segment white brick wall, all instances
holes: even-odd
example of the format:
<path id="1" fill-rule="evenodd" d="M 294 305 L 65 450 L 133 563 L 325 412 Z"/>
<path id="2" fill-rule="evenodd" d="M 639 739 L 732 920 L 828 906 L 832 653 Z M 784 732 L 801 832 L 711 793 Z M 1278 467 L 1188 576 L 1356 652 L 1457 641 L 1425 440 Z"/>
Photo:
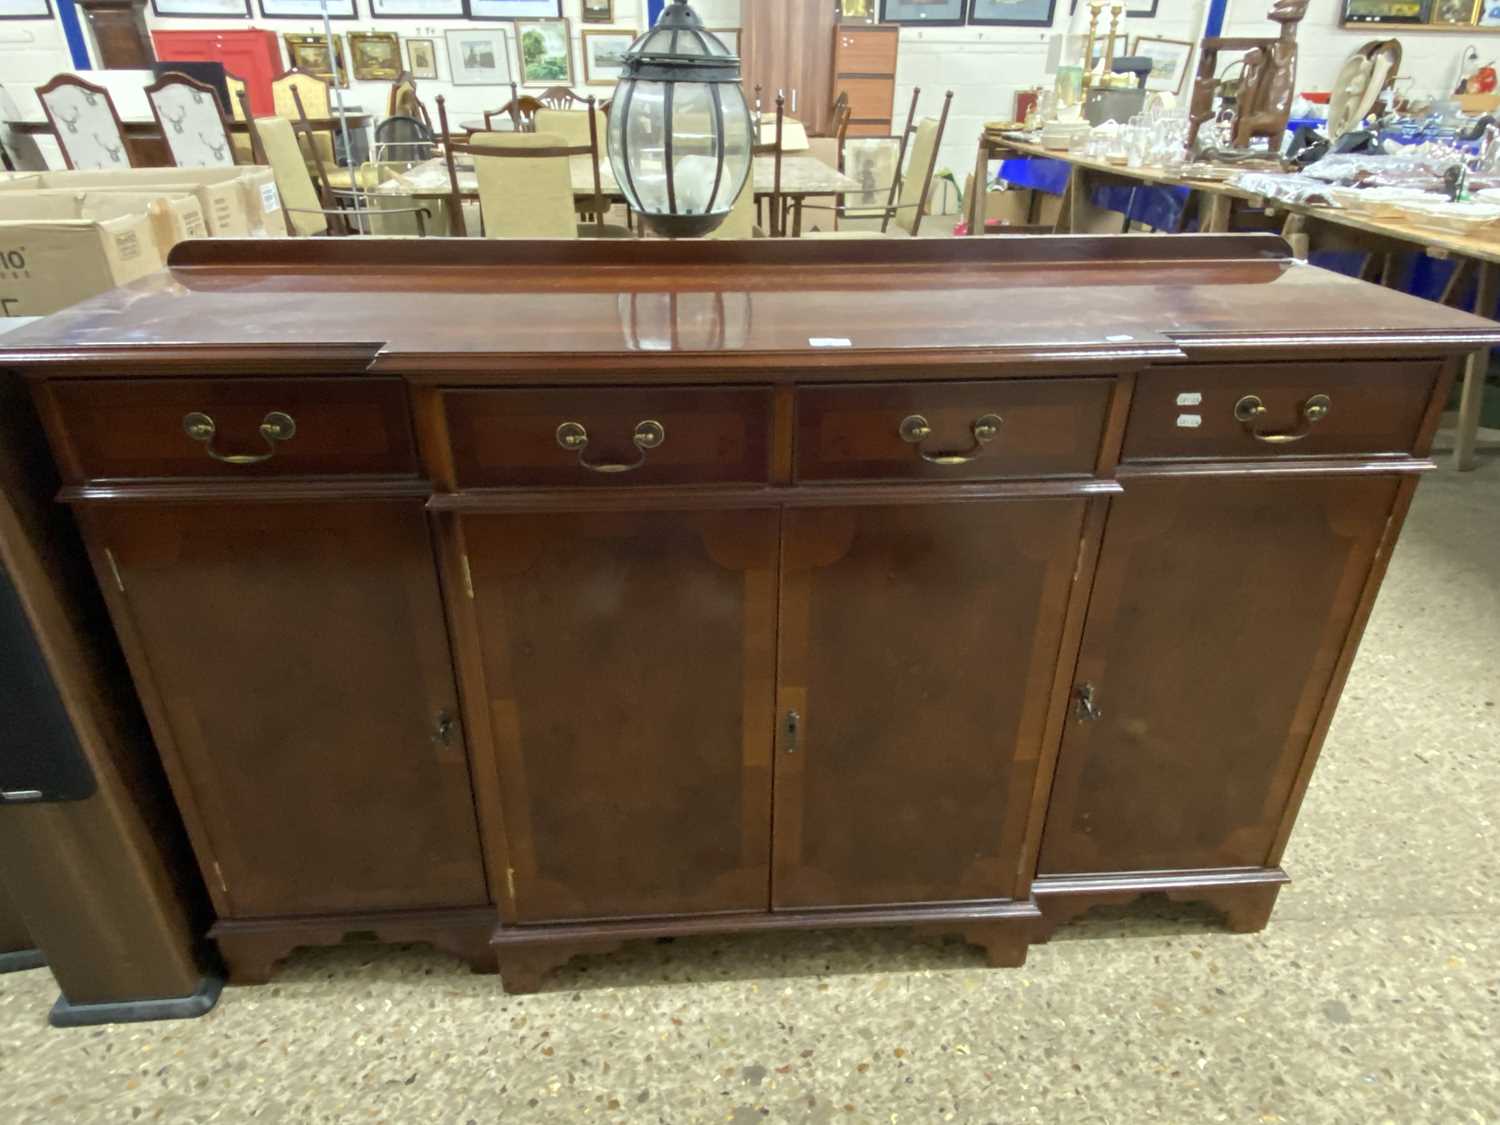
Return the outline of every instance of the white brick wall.
<path id="1" fill-rule="evenodd" d="M 937 114 L 947 88 L 956 94 L 939 164 L 953 169 L 961 181 L 971 168 L 978 135 L 984 121 L 1011 116 L 1016 90 L 1049 83 L 1046 63 L 1051 36 L 1085 26 L 1087 0 L 1078 0 L 1079 12 L 1069 17 L 1069 0 L 1057 0 L 1052 29 L 991 27 L 903 28 L 895 103 L 896 120 L 902 122 L 914 87 L 922 87 L 921 112 Z M 0 21 L 0 76 L 24 91 L 71 65 L 59 24 L 54 21 Z M 1389 32 L 1344 31 L 1337 27 L 1340 0 L 1313 0 L 1300 27 L 1299 90 L 1327 89 L 1345 57 L 1363 41 Z M 1402 72 L 1415 78 L 1414 89 L 1437 92 L 1452 83 L 1461 49 L 1472 40 L 1486 59 L 1500 53 L 1500 36 L 1400 32 L 1405 52 Z M 1157 18 L 1125 21 L 1126 35 L 1143 34 L 1196 41 L 1201 35 L 1207 0 L 1159 0 Z M 1225 35 L 1273 35 L 1277 26 L 1264 18 L 1272 0 L 1231 0 L 1224 30 Z M 460 117 L 497 104 L 494 91 L 439 82 L 421 84 L 427 102 L 440 92 L 448 95 L 451 112 Z M 404 36 L 428 35 L 441 41 L 444 24 L 427 26 L 418 21 L 361 21 L 336 23 L 336 30 L 394 29 Z M 696 0 L 710 26 L 733 26 L 745 0 Z M 644 28 L 646 0 L 616 0 L 616 27 Z M 378 111 L 385 105 L 388 83 L 357 84 L 348 99 Z M 314 21 L 222 21 L 225 27 L 261 27 L 280 32 L 322 30 Z M 152 27 L 203 29 L 208 21 L 159 19 L 147 13 Z M 571 18 L 575 41 L 583 27 L 579 18 L 581 0 L 564 0 L 564 13 Z M 440 74 L 448 74 L 442 43 L 438 44 Z M 359 7 L 367 16 L 368 2 Z"/>

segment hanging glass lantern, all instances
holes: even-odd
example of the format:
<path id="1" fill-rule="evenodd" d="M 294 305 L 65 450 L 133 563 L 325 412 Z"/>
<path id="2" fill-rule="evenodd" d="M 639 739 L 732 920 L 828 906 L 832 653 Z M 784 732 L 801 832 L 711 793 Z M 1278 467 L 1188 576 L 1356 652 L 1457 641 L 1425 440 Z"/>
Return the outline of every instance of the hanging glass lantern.
<path id="1" fill-rule="evenodd" d="M 631 208 L 656 232 L 669 237 L 699 237 L 715 229 L 725 219 L 750 176 L 753 145 L 751 119 L 740 83 L 740 61 L 717 37 L 703 29 L 701 20 L 685 0 L 674 0 L 663 12 L 656 26 L 633 43 L 624 56 L 622 71 L 610 109 L 608 147 L 613 174 Z"/>

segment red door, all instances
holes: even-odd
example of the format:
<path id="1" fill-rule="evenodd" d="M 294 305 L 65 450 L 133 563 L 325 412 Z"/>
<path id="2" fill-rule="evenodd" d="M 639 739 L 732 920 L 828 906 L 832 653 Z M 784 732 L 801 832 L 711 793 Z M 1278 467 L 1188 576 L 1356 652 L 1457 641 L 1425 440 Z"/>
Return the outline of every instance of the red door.
<path id="1" fill-rule="evenodd" d="M 269 83 L 284 72 L 275 33 L 262 30 L 243 30 L 167 31 L 159 30 L 152 33 L 158 59 L 165 61 L 221 61 L 228 72 L 246 82 L 253 114 L 270 115 L 275 111 Z"/>

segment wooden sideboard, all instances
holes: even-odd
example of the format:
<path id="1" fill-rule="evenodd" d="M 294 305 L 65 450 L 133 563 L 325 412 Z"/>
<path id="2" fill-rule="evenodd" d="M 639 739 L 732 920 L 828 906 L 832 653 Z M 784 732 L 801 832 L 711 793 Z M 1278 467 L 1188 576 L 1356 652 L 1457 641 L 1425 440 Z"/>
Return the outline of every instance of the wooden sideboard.
<path id="1" fill-rule="evenodd" d="M 1284 881 L 1282 853 L 1462 354 L 1500 340 L 1495 324 L 1294 262 L 1279 238 L 1251 235 L 846 242 L 184 242 L 165 272 L 61 313 L 7 340 L 0 364 L 26 374 L 217 911 L 216 936 L 236 981 L 264 980 L 292 947 L 362 937 L 437 943 L 524 991 L 569 956 L 637 938 L 778 928 L 887 925 L 963 935 L 1005 966 L 1088 906 L 1153 892 L 1215 904 L 1238 931 L 1261 928 Z"/>

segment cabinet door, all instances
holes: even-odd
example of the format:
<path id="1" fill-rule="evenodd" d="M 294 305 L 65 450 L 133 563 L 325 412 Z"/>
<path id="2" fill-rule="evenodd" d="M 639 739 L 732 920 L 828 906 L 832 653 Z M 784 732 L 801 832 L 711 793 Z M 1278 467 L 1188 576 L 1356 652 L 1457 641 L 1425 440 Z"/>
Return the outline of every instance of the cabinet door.
<path id="1" fill-rule="evenodd" d="M 777 528 L 775 511 L 744 512 L 603 512 L 463 517 L 462 534 L 472 580 L 491 729 L 496 751 L 518 920 L 528 921 L 767 909 Z"/>
<path id="2" fill-rule="evenodd" d="M 222 890 L 232 917 L 479 904 L 488 901 L 462 735 L 436 736 L 441 715 L 458 716 L 445 624 L 423 505 L 410 500 L 357 503 L 122 506 L 89 510 L 87 523 L 94 547 L 107 553 L 101 571 L 126 609 L 121 625 L 179 801 L 187 808 L 209 883 Z"/>
<path id="3" fill-rule="evenodd" d="M 1077 671 L 1078 683 L 1092 685 L 1098 719 L 1070 717 L 1060 755 L 1040 857 L 1039 874 L 1263 865 L 1267 859 L 1399 488 L 1392 477 L 1329 476 L 1279 480 L 1260 478 L 1133 479 L 1112 503 Z"/>
<path id="4" fill-rule="evenodd" d="M 1081 498 L 788 511 L 784 529 L 775 832 L 774 906 L 789 908 L 1012 897 L 1086 504 Z"/>

